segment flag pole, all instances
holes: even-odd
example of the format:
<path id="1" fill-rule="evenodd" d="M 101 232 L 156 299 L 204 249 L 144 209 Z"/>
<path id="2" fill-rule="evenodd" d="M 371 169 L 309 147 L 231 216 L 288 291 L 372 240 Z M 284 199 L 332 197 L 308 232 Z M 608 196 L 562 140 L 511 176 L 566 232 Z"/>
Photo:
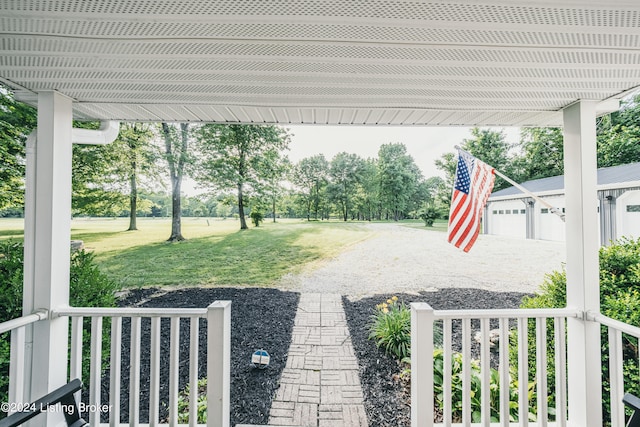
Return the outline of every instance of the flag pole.
<path id="1" fill-rule="evenodd" d="M 525 194 L 533 198 L 549 209 L 553 213 L 560 217 L 564 223 L 565 217 L 564 213 L 538 196 L 537 196 L 530 191 L 525 188 L 494 168 L 495 174 L 499 176 L 506 181 L 518 189 Z M 474 156 L 457 146 L 453 147 L 460 151 L 462 151 L 474 157 Z"/>

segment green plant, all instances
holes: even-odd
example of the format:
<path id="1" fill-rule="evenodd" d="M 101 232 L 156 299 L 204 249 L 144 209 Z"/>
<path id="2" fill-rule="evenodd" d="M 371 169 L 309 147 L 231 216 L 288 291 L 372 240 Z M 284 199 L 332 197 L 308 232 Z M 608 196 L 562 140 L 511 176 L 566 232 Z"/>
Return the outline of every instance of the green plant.
<path id="1" fill-rule="evenodd" d="M 463 390 L 462 383 L 463 355 L 454 351 L 451 362 L 451 390 L 452 416 L 453 422 L 460 422 L 462 418 L 462 394 Z M 471 371 L 470 393 L 471 397 L 471 417 L 473 423 L 481 422 L 482 382 L 480 362 L 472 359 L 470 363 Z M 434 393 L 436 408 L 438 412 L 442 413 L 444 409 L 444 353 L 442 349 L 434 349 Z M 497 370 L 491 369 L 490 373 L 489 398 L 491 422 L 499 422 L 500 398 L 500 378 Z M 518 422 L 518 381 L 509 378 L 509 422 Z M 528 382 L 528 392 L 530 400 L 534 398 L 535 382 Z M 535 422 L 535 414 L 530 411 L 528 419 Z"/>
<path id="2" fill-rule="evenodd" d="M 263 222 L 264 218 L 263 213 L 259 210 L 254 208 L 251 212 L 250 216 L 255 227 L 258 227 L 261 222 Z"/>
<path id="3" fill-rule="evenodd" d="M 430 227 L 432 227 L 435 221 L 438 217 L 438 212 L 436 208 L 431 206 L 429 206 L 419 211 L 418 216 L 425 222 L 425 226 Z"/>
<path id="4" fill-rule="evenodd" d="M 622 238 L 617 243 L 601 248 L 599 252 L 601 312 L 607 316 L 640 328 L 640 292 L 636 289 L 640 288 L 640 239 L 636 240 Z M 521 308 L 557 308 L 566 306 L 566 271 L 554 271 L 546 276 L 545 281 L 536 295 L 523 300 Z M 624 362 L 623 366 L 624 390 L 636 394 L 640 394 L 640 376 L 638 370 L 638 341 L 623 334 Z M 605 420 L 609 419 L 610 393 L 608 356 L 609 348 L 607 330 L 603 328 L 602 339 L 603 407 Z M 548 383 L 550 387 L 550 399 L 553 398 L 554 371 L 552 366 L 554 346 L 553 330 L 549 322 L 547 333 L 549 369 Z M 535 374 L 535 363 L 531 357 L 529 363 L 529 372 L 532 378 Z M 529 346 L 535 349 L 535 338 L 530 327 Z"/>
<path id="5" fill-rule="evenodd" d="M 73 252 L 70 256 L 70 302 L 71 306 L 94 307 L 109 307 L 114 306 L 116 301 L 115 294 L 118 288 L 117 283 L 101 273 L 95 263 L 93 253 L 82 250 Z M 0 323 L 22 315 L 22 296 L 24 265 L 23 258 L 24 248 L 21 242 L 6 240 L 0 242 L 0 305 L 3 309 L 0 313 Z M 10 333 L 0 335 L 0 401 L 7 401 L 7 393 L 9 362 Z M 83 356 L 83 382 L 88 383 L 89 356 L 88 352 L 91 336 L 90 321 L 84 323 L 83 348 L 87 350 Z M 109 342 L 109 334 L 103 334 L 103 348 L 108 348 Z M 105 351 L 105 361 L 107 356 Z"/>
<path id="6" fill-rule="evenodd" d="M 409 308 L 403 303 L 398 302 L 398 298 L 394 296 L 385 302 L 377 305 L 375 314 L 372 314 L 369 338 L 374 339 L 377 346 L 385 350 L 389 354 L 400 360 L 410 356 L 411 332 L 411 313 Z"/>
<path id="7" fill-rule="evenodd" d="M 206 424 L 207 420 L 207 404 L 206 397 L 207 379 L 203 378 L 198 381 L 197 385 L 198 389 L 197 400 L 197 424 Z M 189 404 L 190 388 L 187 384 L 187 387 L 179 393 L 178 400 L 178 423 L 185 424 L 189 423 Z"/>

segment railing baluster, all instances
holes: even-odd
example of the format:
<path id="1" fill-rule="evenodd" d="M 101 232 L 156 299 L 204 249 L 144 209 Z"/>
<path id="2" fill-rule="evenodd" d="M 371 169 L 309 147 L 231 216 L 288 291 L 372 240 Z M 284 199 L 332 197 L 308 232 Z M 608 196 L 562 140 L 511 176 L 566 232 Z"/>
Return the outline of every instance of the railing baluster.
<path id="1" fill-rule="evenodd" d="M 443 322 L 443 402 L 444 400 L 443 409 L 443 421 L 445 426 L 451 426 L 452 422 L 452 416 L 453 412 L 452 405 L 452 327 L 452 319 L 444 319 Z"/>
<path id="2" fill-rule="evenodd" d="M 611 426 L 621 426 L 625 424 L 624 407 L 622 400 L 624 393 L 623 364 L 622 337 L 622 332 L 609 326 L 608 330 L 609 352 L 609 373 L 611 404 Z"/>
<path id="3" fill-rule="evenodd" d="M 519 425 L 522 427 L 526 427 L 528 424 L 528 343 L 528 318 L 518 318 L 518 363 L 519 407 L 518 411 Z"/>
<path id="4" fill-rule="evenodd" d="M 131 317 L 131 328 L 130 359 L 130 375 L 129 398 L 129 427 L 137 427 L 139 424 L 140 368 L 141 336 L 141 321 L 140 317 Z"/>
<path id="5" fill-rule="evenodd" d="M 110 366 L 110 374 L 109 403 L 110 401 L 109 421 L 110 427 L 116 427 L 120 426 L 121 384 L 121 348 L 122 326 L 122 317 L 113 317 L 111 321 L 111 343 Z"/>
<path id="6" fill-rule="evenodd" d="M 566 427 L 567 421 L 567 395 L 566 352 L 566 338 L 565 325 L 566 319 L 563 317 L 555 317 L 554 322 L 555 359 L 555 378 L 556 400 L 556 425 L 559 427 Z"/>
<path id="7" fill-rule="evenodd" d="M 176 317 L 171 317 L 170 338 L 170 360 L 169 383 L 169 426 L 174 427 L 178 425 L 178 392 L 179 370 L 179 336 L 180 318 Z"/>
<path id="8" fill-rule="evenodd" d="M 91 317 L 91 324 L 90 373 L 90 395 L 89 402 L 91 407 L 98 408 L 101 404 L 101 383 L 102 361 L 102 331 L 103 317 Z M 100 411 L 94 410 L 89 412 L 89 424 L 96 426 L 100 424 Z"/>
<path id="9" fill-rule="evenodd" d="M 538 426 L 546 426 L 548 421 L 547 388 L 547 351 L 546 318 L 540 318 L 536 318 L 536 365 L 537 417 Z"/>
<path id="10" fill-rule="evenodd" d="M 490 378 L 491 374 L 490 361 L 490 351 L 489 328 L 489 319 L 484 318 L 480 320 L 481 326 L 481 346 L 480 344 L 481 355 L 481 422 L 484 427 L 489 427 L 491 417 L 490 404 Z"/>
<path id="11" fill-rule="evenodd" d="M 198 363 L 199 341 L 199 318 L 195 317 L 191 317 L 190 322 L 190 345 L 189 368 L 189 388 L 190 392 L 189 397 L 189 427 L 196 427 L 198 422 L 197 416 L 198 386 Z"/>
<path id="12" fill-rule="evenodd" d="M 70 380 L 77 378 L 82 379 L 82 373 L 83 333 L 83 327 L 84 317 L 73 317 L 71 321 L 71 333 L 70 366 Z M 76 402 L 81 400 L 81 390 L 75 393 Z"/>
<path id="13" fill-rule="evenodd" d="M 160 390 L 160 325 L 161 317 L 151 317 L 150 360 L 150 384 L 149 407 L 149 427 L 156 427 L 159 423 L 159 414 L 160 400 L 159 396 Z"/>
<path id="14" fill-rule="evenodd" d="M 499 397 L 500 401 L 500 423 L 501 427 L 508 427 L 510 420 L 510 392 L 509 369 L 509 318 L 501 318 L 499 322 L 500 333 L 499 342 L 499 369 L 500 391 Z"/>
<path id="15" fill-rule="evenodd" d="M 20 403 L 26 401 L 24 393 L 25 363 L 25 353 L 26 327 L 22 326 L 15 329 L 10 332 L 10 360 L 9 383 L 8 398 L 10 403 Z M 12 405 L 9 405 L 8 415 L 15 412 L 16 408 Z"/>
<path id="16" fill-rule="evenodd" d="M 465 317 L 462 321 L 462 354 L 463 358 L 462 375 L 462 423 L 467 427 L 471 425 L 472 418 L 471 409 L 471 354 L 470 350 L 471 344 L 471 320 Z"/>

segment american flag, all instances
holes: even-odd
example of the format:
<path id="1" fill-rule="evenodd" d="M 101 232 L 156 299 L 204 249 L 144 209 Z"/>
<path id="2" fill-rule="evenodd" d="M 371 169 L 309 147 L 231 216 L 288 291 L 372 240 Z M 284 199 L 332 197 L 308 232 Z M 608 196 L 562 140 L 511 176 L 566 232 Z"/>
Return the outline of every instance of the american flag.
<path id="1" fill-rule="evenodd" d="M 458 150 L 458 161 L 449 217 L 448 232 L 448 241 L 458 248 L 462 248 L 465 252 L 469 251 L 475 242 L 479 233 L 482 211 L 487 200 L 492 191 L 495 179 L 495 172 L 493 168 L 463 150 Z"/>

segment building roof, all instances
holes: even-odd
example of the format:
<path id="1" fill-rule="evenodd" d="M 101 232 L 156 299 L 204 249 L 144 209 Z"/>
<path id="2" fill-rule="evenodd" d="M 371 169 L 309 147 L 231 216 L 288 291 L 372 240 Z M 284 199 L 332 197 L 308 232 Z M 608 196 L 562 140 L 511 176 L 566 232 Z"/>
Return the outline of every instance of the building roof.
<path id="1" fill-rule="evenodd" d="M 203 1 L 165 0 L 16 0 L 0 2 L 0 81 L 14 90 L 18 99 L 36 105 L 38 91 L 55 90 L 73 99 L 75 117 L 80 119 L 246 123 L 315 124 L 562 126 L 562 109 L 578 100 L 617 101 L 640 84 L 640 4 L 635 0 L 381 0 L 225 0 Z M 600 112 L 615 111 L 618 102 L 605 102 Z"/>
<path id="2" fill-rule="evenodd" d="M 640 163 L 632 163 L 628 164 L 604 168 L 597 169 L 597 180 L 598 186 L 610 186 L 616 184 L 623 186 L 627 183 L 633 183 L 637 184 L 640 180 Z M 564 193 L 564 175 L 549 177 L 525 182 L 520 185 L 535 194 L 553 192 Z M 519 196 L 524 195 L 522 191 L 513 186 L 492 193 L 489 200 L 509 196 Z"/>

